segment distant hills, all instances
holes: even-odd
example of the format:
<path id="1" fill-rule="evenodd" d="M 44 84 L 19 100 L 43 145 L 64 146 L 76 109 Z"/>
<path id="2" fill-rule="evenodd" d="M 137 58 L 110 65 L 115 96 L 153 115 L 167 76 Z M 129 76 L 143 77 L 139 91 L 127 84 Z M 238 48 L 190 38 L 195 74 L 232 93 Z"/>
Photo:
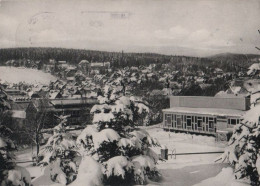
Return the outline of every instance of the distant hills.
<path id="1" fill-rule="evenodd" d="M 133 62 L 137 62 L 141 64 L 149 63 L 153 63 L 157 61 L 161 61 L 167 59 L 169 62 L 170 56 L 152 53 L 135 53 L 113 52 L 99 51 L 79 49 L 55 48 L 51 48 L 34 47 L 30 48 L 12 48 L 0 49 L 0 65 L 7 61 L 11 59 L 17 60 L 21 59 L 40 60 L 46 62 L 50 59 L 54 59 L 58 61 L 61 60 L 65 60 L 71 63 L 78 63 L 82 60 L 95 61 L 103 62 L 108 61 L 116 63 L 122 63 Z"/>
<path id="2" fill-rule="evenodd" d="M 98 51 L 90 50 L 78 49 L 56 48 L 51 48 L 33 47 L 31 48 L 14 48 L 0 49 L 0 64 L 4 65 L 3 64 L 7 61 L 12 59 L 17 60 L 39 60 L 45 62 L 49 61 L 49 59 L 54 59 L 58 61 L 64 60 L 72 64 L 78 64 L 82 60 L 87 60 L 90 62 L 104 62 L 108 61 L 111 62 L 113 67 L 136 66 L 144 65 L 148 65 L 154 63 L 166 63 L 173 62 L 174 64 L 183 62 L 196 63 L 199 61 L 208 62 L 208 59 L 195 57 L 181 56 L 166 55 L 153 53 L 135 53 L 115 52 Z"/>
<path id="3" fill-rule="evenodd" d="M 154 63 L 170 63 L 182 65 L 189 64 L 205 65 L 212 64 L 216 67 L 219 63 L 223 64 L 220 67 L 224 65 L 231 64 L 237 64 L 241 65 L 245 67 L 249 65 L 254 62 L 260 62 L 260 55 L 252 54 L 243 54 L 223 53 L 207 57 L 195 57 L 185 56 L 167 55 L 152 53 L 133 53 L 115 52 L 97 51 L 80 49 L 52 48 L 33 47 L 31 48 L 12 48 L 0 49 L 0 65 L 2 65 L 7 61 L 12 59 L 17 60 L 40 60 L 46 63 L 50 59 L 61 60 L 65 60 L 72 64 L 78 64 L 81 60 L 85 59 L 89 61 L 97 62 L 103 62 L 110 61 L 114 67 L 135 66 L 144 65 L 148 65 Z"/>
<path id="4" fill-rule="evenodd" d="M 231 60 L 235 62 L 236 61 L 242 61 L 240 60 L 247 61 L 253 61 L 251 60 L 255 61 L 260 60 L 260 55 L 254 54 L 243 54 L 227 53 L 221 53 L 219 54 L 218 54 L 207 57 L 208 58 L 212 60 L 221 61 L 227 61 Z"/>

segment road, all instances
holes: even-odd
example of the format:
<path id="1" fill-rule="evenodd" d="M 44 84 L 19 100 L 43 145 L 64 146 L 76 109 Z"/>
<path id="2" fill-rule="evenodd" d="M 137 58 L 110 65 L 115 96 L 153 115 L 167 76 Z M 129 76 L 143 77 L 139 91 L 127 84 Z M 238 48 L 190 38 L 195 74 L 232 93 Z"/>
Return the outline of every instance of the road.
<path id="1" fill-rule="evenodd" d="M 228 167 L 228 164 L 223 164 L 220 163 L 216 164 L 211 164 L 192 166 L 188 166 L 183 168 L 177 169 L 168 169 L 160 170 L 163 176 L 163 179 L 160 185 L 171 186 L 191 186 L 199 183 L 203 180 L 207 179 L 211 177 L 215 177 L 224 167 Z"/>

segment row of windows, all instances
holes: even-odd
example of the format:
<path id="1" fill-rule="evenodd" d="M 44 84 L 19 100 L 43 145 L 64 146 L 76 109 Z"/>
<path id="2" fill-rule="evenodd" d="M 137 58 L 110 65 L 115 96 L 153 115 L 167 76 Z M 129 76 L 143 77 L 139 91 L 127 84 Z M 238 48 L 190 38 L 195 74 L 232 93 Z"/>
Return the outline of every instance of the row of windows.
<path id="1" fill-rule="evenodd" d="M 77 123 L 79 120 L 79 118 L 68 118 L 68 122 L 71 123 Z"/>
<path id="2" fill-rule="evenodd" d="M 65 115 L 78 116 L 80 115 L 80 110 L 72 110 L 74 111 L 68 110 L 63 110 L 65 111 L 61 111 L 60 113 Z"/>
<path id="3" fill-rule="evenodd" d="M 210 123 L 216 123 L 216 118 L 212 117 L 208 117 L 204 116 L 206 117 L 199 116 L 181 115 L 169 114 L 165 114 L 166 121 L 169 121 L 166 123 L 171 124 L 171 120 L 173 122 L 177 122 L 182 121 L 187 122 L 187 125 L 190 126 L 192 122 L 193 123 L 198 123 L 196 124 L 200 125 L 203 123 L 201 122 L 209 124 Z"/>
<path id="4" fill-rule="evenodd" d="M 165 114 L 165 125 L 169 127 L 178 128 L 189 129 L 196 130 L 200 130 L 202 129 L 206 131 L 209 131 L 216 128 L 217 121 L 226 122 L 230 125 L 235 125 L 240 123 L 240 119 L 234 118 L 219 117 L 203 116 L 182 115 L 170 114 Z"/>
<path id="5" fill-rule="evenodd" d="M 170 126 L 174 128 L 182 128 L 186 129 L 198 130 L 202 128 L 208 131 L 209 129 L 213 129 L 215 128 L 216 118 L 212 117 L 208 117 L 185 115 L 166 114 L 165 115 L 165 125 Z"/>

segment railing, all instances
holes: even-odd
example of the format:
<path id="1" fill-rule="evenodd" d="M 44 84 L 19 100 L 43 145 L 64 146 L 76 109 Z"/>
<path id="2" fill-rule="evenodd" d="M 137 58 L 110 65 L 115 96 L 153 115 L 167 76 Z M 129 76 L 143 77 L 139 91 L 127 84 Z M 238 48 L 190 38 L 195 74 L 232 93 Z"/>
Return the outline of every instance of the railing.
<path id="1" fill-rule="evenodd" d="M 169 154 L 167 154 L 172 156 L 173 154 L 176 158 L 177 155 L 192 155 L 207 154 L 211 154 L 224 153 L 224 151 L 215 151 L 211 152 L 198 152 L 184 153 L 175 153 Z"/>
<path id="2" fill-rule="evenodd" d="M 169 154 L 168 152 L 168 157 L 170 154 L 172 160 L 174 156 L 174 160 L 175 158 L 176 160 L 177 156 L 184 155 L 194 155 L 209 154 L 213 154 L 224 153 L 224 151 L 218 151 L 204 152 L 195 152 L 181 153 L 177 153 L 176 149 L 168 150 L 172 153 Z"/>
<path id="3" fill-rule="evenodd" d="M 173 155 L 175 160 L 176 159 L 176 155 L 177 155 L 176 149 L 170 150 L 172 153 L 170 154 L 171 156 L 171 160 Z"/>

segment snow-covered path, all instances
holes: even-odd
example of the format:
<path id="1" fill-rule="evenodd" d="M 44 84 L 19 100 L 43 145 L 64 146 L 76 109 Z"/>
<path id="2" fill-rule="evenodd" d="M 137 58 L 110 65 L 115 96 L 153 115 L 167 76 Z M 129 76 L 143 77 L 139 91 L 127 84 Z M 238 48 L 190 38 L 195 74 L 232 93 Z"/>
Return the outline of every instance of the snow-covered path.
<path id="1" fill-rule="evenodd" d="M 198 135 L 192 134 L 194 135 L 183 133 L 177 133 L 164 131 L 163 129 L 159 128 L 154 128 L 146 130 L 152 137 L 157 138 L 161 145 L 165 145 L 170 149 L 176 149 L 177 153 L 198 152 L 218 151 L 222 151 L 225 147 L 227 143 L 219 142 L 215 141 L 215 138 L 213 137 L 202 135 Z"/>
<path id="2" fill-rule="evenodd" d="M 160 161 L 157 167 L 163 175 L 164 179 L 159 185 L 171 185 L 175 186 L 182 185 L 192 185 L 200 182 L 211 177 L 215 177 L 222 169 L 223 167 L 227 167 L 227 164 L 215 163 L 214 160 L 222 154 L 194 154 L 192 155 L 180 155 L 175 158 L 170 156 L 168 160 L 164 162 Z M 153 128 L 151 129 L 147 129 L 151 136 L 157 138 L 161 145 L 166 145 L 170 150 L 175 148 L 178 153 L 206 152 L 213 151 L 223 151 L 226 144 L 224 143 L 216 142 L 214 138 L 212 137 L 197 135 L 193 135 L 181 133 L 171 133 L 164 131 L 160 128 Z M 26 168 L 30 173 L 32 177 L 38 177 L 41 173 L 41 167 L 33 167 L 31 163 L 22 163 L 18 164 Z M 29 148 L 23 152 L 18 153 L 16 157 L 16 161 L 26 161 L 31 160 L 31 152 Z M 157 147 L 153 149 L 159 154 L 161 148 Z"/>
<path id="3" fill-rule="evenodd" d="M 200 182 L 208 178 L 216 176 L 217 174 L 221 172 L 222 168 L 226 167 L 229 165 L 227 164 L 206 164 L 204 165 L 188 166 L 178 169 L 167 169 L 161 170 L 161 172 L 163 176 L 163 180 L 160 184 L 167 186 L 191 186 Z"/>

